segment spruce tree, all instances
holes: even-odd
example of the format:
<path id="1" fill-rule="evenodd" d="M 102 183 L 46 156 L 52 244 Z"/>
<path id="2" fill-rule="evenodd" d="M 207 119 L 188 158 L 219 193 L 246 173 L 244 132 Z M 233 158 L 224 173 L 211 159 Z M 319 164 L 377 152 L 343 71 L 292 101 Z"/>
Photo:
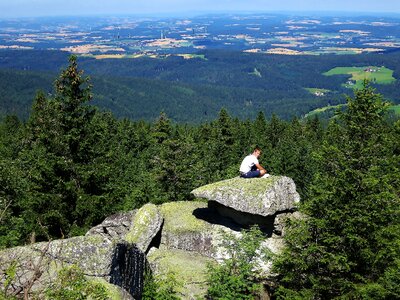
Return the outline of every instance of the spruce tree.
<path id="1" fill-rule="evenodd" d="M 21 202 L 22 214 L 27 222 L 32 228 L 32 235 L 36 235 L 41 239 L 52 237 L 67 236 L 82 233 L 79 227 L 92 225 L 93 219 L 104 218 L 95 211 L 102 204 L 88 192 L 85 179 L 88 170 L 86 166 L 90 161 L 90 151 L 83 146 L 90 135 L 89 126 L 95 112 L 94 108 L 87 103 L 92 99 L 91 88 L 88 77 L 83 77 L 83 71 L 79 70 L 75 56 L 70 56 L 69 65 L 61 74 L 55 83 L 55 94 L 47 96 L 40 92 L 36 97 L 32 109 L 32 113 L 27 125 L 26 137 L 24 141 L 24 149 L 20 153 L 18 158 L 26 173 L 26 179 L 31 182 L 30 197 Z M 98 216 L 93 218 L 93 214 Z"/>
<path id="2" fill-rule="evenodd" d="M 276 295 L 280 299 L 399 299 L 400 220 L 399 197 L 399 153 L 395 153 L 394 146 L 399 137 L 395 135 L 385 122 L 384 114 L 387 103 L 366 84 L 363 89 L 355 91 L 354 98 L 347 98 L 348 106 L 347 110 L 339 115 L 339 122 L 332 123 L 328 129 L 327 137 L 321 149 L 317 154 L 319 168 L 312 186 L 310 197 L 306 199 L 302 208 L 306 216 L 301 220 L 292 222 L 286 240 L 288 248 L 276 263 L 276 269 L 281 275 Z"/>
<path id="3" fill-rule="evenodd" d="M 211 133 L 210 147 L 211 147 L 209 154 L 213 157 L 211 158 L 213 166 L 214 180 L 219 180 L 223 179 L 237 175 L 238 166 L 234 167 L 233 165 L 237 162 L 238 158 L 236 156 L 234 151 L 235 139 L 233 126 L 233 122 L 231 118 L 226 109 L 222 108 L 219 113 L 218 119 L 214 121 L 212 125 L 213 127 Z M 231 165 L 233 168 L 229 168 Z"/>

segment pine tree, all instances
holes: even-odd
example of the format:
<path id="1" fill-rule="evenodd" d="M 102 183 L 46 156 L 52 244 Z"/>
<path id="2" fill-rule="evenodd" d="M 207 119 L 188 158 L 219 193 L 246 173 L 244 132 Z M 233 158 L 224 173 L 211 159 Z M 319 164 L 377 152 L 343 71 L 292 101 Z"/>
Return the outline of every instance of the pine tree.
<path id="1" fill-rule="evenodd" d="M 310 198 L 306 200 L 302 210 L 308 215 L 304 219 L 292 223 L 291 229 L 286 237 L 288 248 L 276 264 L 277 269 L 282 275 L 277 293 L 279 299 L 367 299 L 399 299 L 399 288 L 395 286 L 399 282 L 400 234 L 399 186 L 398 181 L 399 156 L 394 151 L 393 145 L 398 138 L 393 135 L 384 120 L 384 114 L 387 103 L 366 84 L 363 89 L 355 91 L 354 98 L 347 98 L 348 110 L 340 114 L 341 125 L 333 123 L 328 130 L 327 138 L 318 154 L 319 169 L 312 187 Z"/>
<path id="2" fill-rule="evenodd" d="M 89 125 L 95 113 L 95 109 L 87 104 L 91 97 L 91 87 L 89 83 L 89 78 L 82 76 L 83 71 L 78 70 L 76 56 L 71 56 L 68 67 L 61 74 L 55 83 L 55 95 L 48 97 L 41 93 L 36 96 L 32 109 L 32 113 L 27 125 L 27 129 L 24 150 L 20 152 L 18 159 L 25 170 L 27 178 L 32 184 L 30 191 L 30 197 L 24 200 L 21 205 L 26 222 L 31 224 L 33 234 L 42 239 L 80 233 L 80 229 L 74 233 L 72 228 L 78 228 L 89 223 L 86 219 L 91 219 L 91 214 L 95 212 L 90 207 L 99 206 L 96 199 L 86 192 L 84 174 L 87 170 L 84 166 L 90 162 L 89 151 L 85 151 L 83 145 L 90 134 Z"/>
<path id="3" fill-rule="evenodd" d="M 196 172 L 194 154 L 193 140 L 185 131 L 171 125 L 170 121 L 164 113 L 162 113 L 156 123 L 153 129 L 152 135 L 154 142 L 151 152 L 154 154 L 151 158 L 152 164 L 152 172 L 156 181 L 159 185 L 162 198 L 158 200 L 153 199 L 153 202 L 160 202 L 186 200 L 190 197 L 190 191 L 194 188 L 191 184 L 196 176 Z"/>
<path id="4" fill-rule="evenodd" d="M 212 127 L 210 144 L 211 146 L 211 152 L 208 153 L 211 157 L 214 176 L 214 180 L 218 180 L 223 179 L 237 175 L 238 167 L 229 168 L 229 166 L 233 165 L 238 159 L 235 154 L 234 148 L 235 140 L 232 120 L 228 113 L 225 109 L 221 109 L 218 116 L 217 120 L 213 122 Z"/>
<path id="5" fill-rule="evenodd" d="M 258 299 L 258 296 L 262 290 L 262 285 L 258 276 L 260 269 L 260 262 L 268 260 L 272 255 L 269 250 L 261 246 L 261 242 L 266 238 L 258 227 L 252 227 L 248 230 L 243 230 L 239 236 L 222 232 L 220 245 L 224 250 L 226 258 L 221 262 L 217 264 L 208 264 L 208 284 L 207 299 L 225 300 L 248 299 Z"/>

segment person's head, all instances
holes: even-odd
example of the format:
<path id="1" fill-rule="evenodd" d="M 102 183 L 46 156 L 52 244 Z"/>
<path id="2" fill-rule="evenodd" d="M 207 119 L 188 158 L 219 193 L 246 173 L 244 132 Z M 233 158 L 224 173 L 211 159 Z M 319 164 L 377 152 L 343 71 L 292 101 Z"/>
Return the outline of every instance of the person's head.
<path id="1" fill-rule="evenodd" d="M 261 154 L 261 149 L 259 147 L 255 147 L 252 154 L 258 158 Z"/>

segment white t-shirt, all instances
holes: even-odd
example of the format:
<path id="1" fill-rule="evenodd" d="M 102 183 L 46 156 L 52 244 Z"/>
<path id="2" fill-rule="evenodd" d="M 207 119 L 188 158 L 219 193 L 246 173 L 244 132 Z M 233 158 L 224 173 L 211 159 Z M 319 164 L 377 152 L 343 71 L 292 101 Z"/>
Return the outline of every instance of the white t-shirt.
<path id="1" fill-rule="evenodd" d="M 254 165 L 259 164 L 257 157 L 252 154 L 251 154 L 247 156 L 246 156 L 243 160 L 240 167 L 240 172 L 246 173 L 250 171 L 251 171 L 251 169 Z"/>

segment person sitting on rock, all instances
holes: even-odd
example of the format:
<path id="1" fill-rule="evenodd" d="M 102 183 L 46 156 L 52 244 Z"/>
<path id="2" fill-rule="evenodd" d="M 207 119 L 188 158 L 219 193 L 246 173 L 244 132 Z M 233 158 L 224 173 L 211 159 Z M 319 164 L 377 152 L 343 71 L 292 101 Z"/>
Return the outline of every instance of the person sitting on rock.
<path id="1" fill-rule="evenodd" d="M 245 178 L 264 177 L 268 177 L 269 175 L 265 169 L 260 165 L 258 159 L 261 154 L 261 149 L 257 146 L 253 151 L 253 153 L 245 157 L 242 162 L 240 168 L 240 177 Z"/>

